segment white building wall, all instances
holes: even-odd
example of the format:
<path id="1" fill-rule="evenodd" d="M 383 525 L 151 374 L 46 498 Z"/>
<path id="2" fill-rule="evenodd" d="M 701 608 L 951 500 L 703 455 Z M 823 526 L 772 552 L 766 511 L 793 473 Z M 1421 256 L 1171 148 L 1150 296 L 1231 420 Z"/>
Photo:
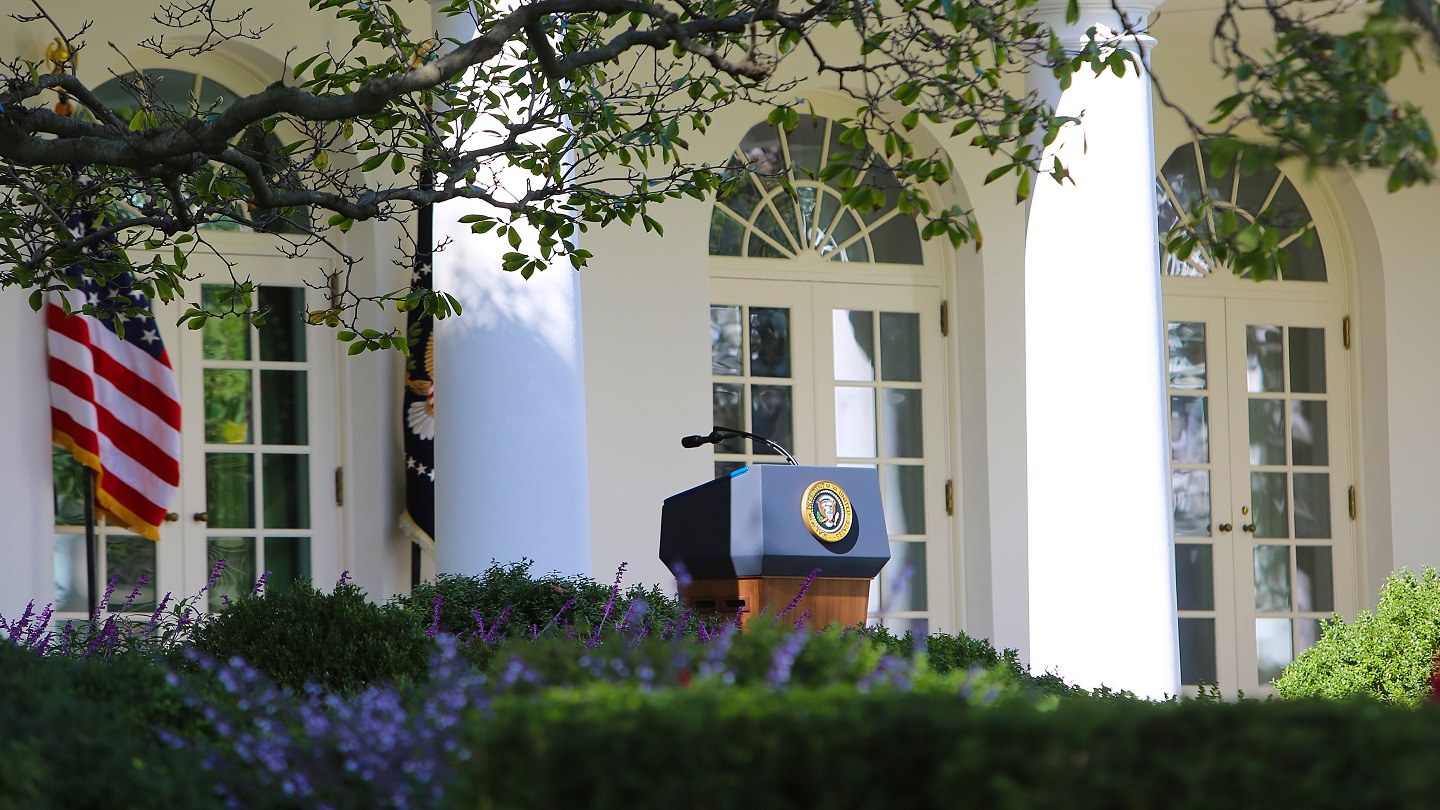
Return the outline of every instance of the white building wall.
<path id="1" fill-rule="evenodd" d="M 712 424 L 709 355 L 708 207 L 687 201 L 660 206 L 655 215 L 665 228 L 665 237 L 617 223 L 590 234 L 586 244 L 596 257 L 582 273 L 583 316 L 585 323 L 587 424 L 589 437 L 590 525 L 593 535 L 592 570 L 603 581 L 628 562 L 626 583 L 670 583 L 673 579 L 658 557 L 661 506 L 665 498 L 713 478 L 710 448 L 681 448 L 681 436 L 708 433 Z"/>
<path id="2" fill-rule="evenodd" d="M 709 302 L 706 244 L 709 204 L 683 200 L 657 208 L 665 238 L 617 225 L 585 235 L 596 259 L 578 276 L 565 268 L 524 283 L 509 274 L 476 275 L 448 286 L 468 303 L 466 315 L 447 326 L 456 340 L 437 399 L 479 428 L 522 409 L 543 446 L 565 447 L 570 464 L 563 476 L 518 433 L 499 442 L 442 446 L 453 472 L 442 489 L 453 551 L 502 511 L 511 516 L 484 531 L 507 545 L 474 547 L 458 568 L 525 553 L 536 528 L 553 519 L 562 554 L 540 565 L 605 577 L 622 561 L 630 562 L 630 582 L 668 582 L 656 555 L 660 504 L 665 496 L 710 477 L 709 455 L 679 448 L 679 436 L 701 431 L 710 420 L 704 308 Z M 1431 221 L 1440 201 L 1434 188 L 1387 194 L 1380 176 L 1358 172 L 1353 182 L 1330 181 L 1354 272 L 1352 307 L 1360 358 L 1357 428 L 1365 605 L 1392 566 L 1440 565 L 1440 538 L 1430 506 L 1440 485 L 1440 432 L 1432 424 L 1440 387 L 1432 325 L 1440 298 L 1440 232 Z M 981 256 L 957 258 L 951 286 L 952 317 L 960 322 L 955 396 L 960 400 L 962 494 L 969 629 L 1028 655 L 1031 646 L 1028 457 L 1031 432 L 1020 404 L 1026 400 L 1025 216 L 1006 183 L 981 185 L 989 161 L 960 144 L 948 144 L 987 239 Z M 8 527 L 0 576 L 0 608 L 7 616 L 51 587 L 48 404 L 44 381 L 43 321 L 28 312 L 23 294 L 0 292 L 0 326 L 9 347 L 0 365 L 7 379 L 27 381 L 0 394 L 0 448 L 19 470 L 0 492 Z M 405 589 L 409 575 L 408 548 L 393 531 L 399 507 L 398 359 L 369 356 L 342 361 L 340 417 L 347 482 L 345 566 L 377 597 Z M 1209 65 L 1204 36 L 1215 12 L 1173 0 L 1158 25 L 1157 65 L 1166 91 L 1199 115 L 1228 90 Z M 282 3 L 266 2 L 255 16 L 285 22 L 235 53 L 270 81 L 291 45 L 310 53 L 344 28 L 325 14 L 293 13 Z M 370 256 L 363 281 L 379 289 L 404 277 L 393 265 L 393 231 L 358 227 L 346 244 Z M 705 138 L 694 140 L 699 157 L 724 156 L 764 111 L 729 109 Z M 0 25 L 0 51 L 38 59 L 49 37 L 41 26 Z M 141 14 L 104 19 L 104 37 L 123 45 L 145 37 L 148 20 Z M 88 78 L 101 77 L 116 59 L 94 43 L 81 60 Z M 1181 131 L 1170 113 L 1158 111 L 1161 157 L 1176 145 Z M 49 8 L 65 23 L 95 16 L 90 6 L 66 1 Z M 527 310 L 533 329 L 497 338 L 497 324 Z M 453 256 L 480 256 L 485 248 L 467 237 Z M 1413 85 L 1416 96 L 1435 97 L 1423 77 Z M 418 23 L 425 28 L 423 5 L 409 3 Z M 546 306 L 574 314 L 556 323 Z"/>
<path id="3" fill-rule="evenodd" d="M 0 362 L 0 373 L 12 383 L 0 387 L 0 449 L 8 471 L 0 488 L 0 515 L 4 516 L 5 528 L 0 537 L 0 554 L 5 561 L 0 567 L 0 612 L 9 622 L 18 618 L 32 599 L 38 610 L 43 609 L 53 594 L 53 530 L 54 520 L 51 469 L 49 399 L 45 319 L 28 308 L 27 295 L 13 289 L 0 293 L 0 345 L 5 346 L 4 360 Z"/>

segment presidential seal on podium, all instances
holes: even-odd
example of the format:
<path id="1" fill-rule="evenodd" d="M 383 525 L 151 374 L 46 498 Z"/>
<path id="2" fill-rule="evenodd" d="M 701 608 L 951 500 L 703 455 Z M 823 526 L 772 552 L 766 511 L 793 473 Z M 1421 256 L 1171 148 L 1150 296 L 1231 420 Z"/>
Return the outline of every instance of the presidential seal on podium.
<path id="1" fill-rule="evenodd" d="M 805 524 L 814 537 L 824 542 L 838 542 L 847 536 L 852 526 L 853 510 L 850 500 L 842 488 L 831 480 L 821 480 L 811 484 L 802 494 L 801 511 Z"/>

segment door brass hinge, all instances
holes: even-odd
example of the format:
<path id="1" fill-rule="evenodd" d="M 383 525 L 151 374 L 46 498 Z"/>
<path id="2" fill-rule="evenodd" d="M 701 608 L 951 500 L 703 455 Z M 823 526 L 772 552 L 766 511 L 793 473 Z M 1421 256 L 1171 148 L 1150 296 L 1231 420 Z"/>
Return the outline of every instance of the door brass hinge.
<path id="1" fill-rule="evenodd" d="M 953 480 L 947 480 L 945 484 L 944 493 L 945 507 L 947 516 L 954 516 L 954 493 Z"/>
<path id="2" fill-rule="evenodd" d="M 948 301 L 942 301 L 940 304 L 940 329 L 943 337 L 948 336 L 949 330 L 949 314 Z"/>
<path id="3" fill-rule="evenodd" d="M 1352 340 L 1351 333 L 1351 320 L 1349 316 L 1344 316 L 1342 323 L 1343 348 L 1350 349 Z"/>
<path id="4" fill-rule="evenodd" d="M 1348 498 L 1348 506 L 1349 516 L 1352 521 L 1357 519 L 1357 502 L 1356 489 L 1353 485 L 1349 487 Z"/>
<path id="5" fill-rule="evenodd" d="M 344 476 L 343 467 L 337 467 L 335 470 L 335 498 L 337 506 L 344 506 Z"/>

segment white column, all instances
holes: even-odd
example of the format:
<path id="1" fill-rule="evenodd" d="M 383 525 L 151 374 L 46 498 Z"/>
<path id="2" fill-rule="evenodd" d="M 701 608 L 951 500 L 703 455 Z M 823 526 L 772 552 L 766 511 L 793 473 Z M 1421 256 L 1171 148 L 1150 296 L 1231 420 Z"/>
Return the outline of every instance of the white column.
<path id="1" fill-rule="evenodd" d="M 4 515 L 3 563 L 0 567 L 0 613 L 9 622 L 19 618 L 28 602 L 34 599 L 37 612 L 54 600 L 53 551 L 54 526 L 48 377 L 45 321 L 43 314 L 32 312 L 27 304 L 28 291 L 12 289 L 0 294 L 0 343 L 6 346 L 6 359 L 0 367 L 11 384 L 0 386 L 0 445 L 5 455 L 7 472 L 0 490 L 0 515 Z"/>
<path id="2" fill-rule="evenodd" d="M 1122 77 L 1086 70 L 1078 72 L 1064 92 L 1048 71 L 1033 71 L 1029 85 L 1063 115 L 1084 116 L 1081 124 L 1066 129 L 1046 153 L 1058 156 L 1073 176 L 1073 185 L 1039 178 L 1029 211 L 1025 259 L 1031 665 L 1036 670 L 1054 668 L 1068 680 L 1092 687 L 1103 684 L 1149 696 L 1177 693 L 1179 686 L 1165 396 L 1163 325 L 1157 249 L 1151 89 L 1148 76 L 1131 69 Z M 1075 26 L 1064 24 L 1064 3 L 1040 10 L 1066 43 L 1079 44 L 1089 26 L 1124 27 L 1109 2 L 1087 1 Z M 1132 25 L 1143 26 L 1152 7 L 1125 8 Z M 1126 38 L 1124 48 L 1148 48 L 1151 42 Z"/>
<path id="3" fill-rule="evenodd" d="M 457 200 L 435 207 L 435 242 L 453 242 L 435 256 L 435 286 L 456 296 L 464 307 L 463 315 L 439 322 L 436 331 L 436 567 L 439 572 L 477 573 L 494 561 L 506 562 L 533 559 L 535 572 L 590 573 L 587 450 L 578 273 L 564 261 L 526 280 L 501 269 L 501 255 L 510 248 L 504 240 L 474 234 L 457 220 L 469 212 L 490 212 L 479 202 Z M 465 18 L 436 18 L 442 34 L 467 40 L 475 31 Z"/>

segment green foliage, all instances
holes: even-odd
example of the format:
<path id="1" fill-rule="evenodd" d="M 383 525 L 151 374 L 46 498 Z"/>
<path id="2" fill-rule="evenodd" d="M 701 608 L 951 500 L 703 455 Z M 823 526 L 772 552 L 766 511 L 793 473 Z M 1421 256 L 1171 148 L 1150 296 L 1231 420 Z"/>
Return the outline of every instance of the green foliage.
<path id="1" fill-rule="evenodd" d="M 326 249 L 338 262 L 330 302 L 309 314 L 310 322 L 335 328 L 352 353 L 407 346 L 398 330 L 366 329 L 356 311 L 372 304 L 441 317 L 459 312 L 455 298 L 414 287 L 376 291 L 348 284 L 358 258 L 341 237 L 363 221 L 392 221 L 407 230 L 418 206 L 458 199 L 472 201 L 459 221 L 491 239 L 504 269 L 528 278 L 548 267 L 582 268 L 592 256 L 581 244 L 588 229 L 620 223 L 664 235 L 654 207 L 673 200 L 708 198 L 738 174 L 770 172 L 761 160 L 738 166 L 709 164 L 691 153 L 691 139 L 707 132 L 717 112 L 738 102 L 769 106 L 771 124 L 789 130 L 799 121 L 796 76 L 818 77 L 820 86 L 842 87 L 855 112 L 837 122 L 855 132 L 825 170 L 884 164 L 898 182 L 888 192 L 866 182 L 841 182 L 843 203 L 867 212 L 893 192 L 902 215 L 916 218 L 923 236 L 979 245 L 979 227 L 968 209 L 934 206 L 931 187 L 949 182 L 954 168 L 945 151 L 918 149 L 909 134 L 926 124 L 968 137 L 997 164 L 991 179 L 1015 177 L 1017 199 L 1028 197 L 1035 173 L 1065 176 L 1041 151 L 1072 118 L 1061 116 L 1017 81 L 1027 70 L 1050 69 L 1064 82 L 1077 70 L 1125 74 L 1132 53 L 1093 40 L 1067 54 L 1034 14 L 1036 0 L 906 0 L 899 4 L 741 0 L 699 4 L 527 3 L 467 0 L 432 5 L 435 14 L 466 17 L 477 34 L 468 42 L 435 39 L 433 26 L 414 22 L 432 9 L 389 0 L 309 0 L 307 12 L 335 17 L 352 35 L 336 35 L 317 53 L 287 55 L 287 74 L 251 96 L 204 101 L 161 89 L 164 75 L 155 69 L 118 76 L 127 99 L 102 102 L 68 65 L 44 74 L 22 60 L 1 66 L 0 100 L 15 137 L 0 139 L 0 156 L 14 175 L 0 181 L 13 204 L 0 209 L 0 285 L 31 289 L 37 309 L 48 291 L 68 288 L 67 269 L 78 264 L 105 282 L 131 271 L 138 290 L 165 301 L 183 295 L 189 255 L 209 227 L 285 233 L 289 252 Z M 273 20 L 254 21 L 247 9 L 220 20 L 205 2 L 193 9 L 164 6 L 154 17 L 165 32 L 139 44 L 167 59 L 192 59 L 236 39 L 256 38 Z M 76 235 L 63 223 L 79 212 L 100 212 L 101 235 Z M 191 302 L 181 321 L 196 330 L 226 309 Z M 133 313 L 130 301 L 75 304 L 105 319 Z M 56 116 L 48 107 L 56 90 L 75 100 L 76 116 Z M 399 242 L 406 254 L 422 248 L 407 234 Z M 50 25 L 44 14 L 20 22 Z"/>
<path id="2" fill-rule="evenodd" d="M 159 724 L 199 733 L 200 724 L 184 710 L 178 694 L 166 684 L 163 669 L 134 658 L 113 661 L 46 659 L 7 643 L 0 643 L 0 692 L 6 696 L 7 709 L 0 711 L 0 807 L 22 810 L 55 810 L 105 807 L 127 802 L 147 807 L 204 807 L 212 801 L 211 782 L 196 758 L 165 746 L 152 730 Z"/>
<path id="3" fill-rule="evenodd" d="M 960 631 L 953 634 L 935 633 L 919 640 L 907 631 L 904 636 L 894 636 L 884 626 L 858 628 L 859 632 L 882 646 L 891 654 L 909 659 L 922 652 L 928 667 L 939 674 L 980 669 L 997 673 L 1004 683 L 1018 685 L 1039 694 L 1067 697 L 1092 695 L 1097 696 L 1130 697 L 1121 693 L 1114 693 L 1103 687 L 1093 693 L 1067 683 L 1057 675 L 1048 672 L 1037 676 L 1020 660 L 1018 650 L 1007 648 L 1003 652 L 996 651 L 988 639 L 971 637 Z"/>
<path id="4" fill-rule="evenodd" d="M 1429 679 L 1440 644 L 1440 572 L 1427 566 L 1419 578 L 1407 569 L 1391 574 L 1382 589 L 1379 603 L 1374 611 L 1363 611 L 1348 625 L 1336 616 L 1325 623 L 1321 639 L 1287 667 L 1275 684 L 1281 696 L 1288 698 L 1313 697 L 1335 698 L 1368 697 L 1402 706 L 1419 706 L 1429 693 Z"/>
<path id="5" fill-rule="evenodd" d="M 1388 172 L 1387 186 L 1392 191 L 1433 180 L 1437 151 L 1434 136 L 1422 110 L 1412 102 L 1395 97 L 1390 88 L 1408 62 L 1420 63 L 1437 44 L 1425 31 L 1426 20 L 1417 20 L 1412 6 L 1402 0 L 1368 0 L 1361 26 L 1340 32 L 1322 22 L 1342 5 L 1279 2 L 1271 6 L 1275 42 L 1257 54 L 1243 48 L 1234 6 L 1228 6 L 1215 30 L 1225 75 L 1233 80 L 1238 91 L 1217 104 L 1212 124 L 1244 117 L 1258 126 L 1265 138 L 1252 145 L 1270 164 L 1297 157 L 1313 168 L 1341 165 L 1377 168 Z"/>
<path id="6" fill-rule="evenodd" d="M 1371 704 L 1297 702 L 1153 703 L 1138 701 L 1068 701 L 1046 706 L 1013 701 L 982 709 L 956 692 L 859 692 L 850 688 L 780 691 L 745 688 L 644 691 L 603 686 L 496 700 L 493 711 L 468 723 L 472 753 L 450 798 L 455 807 L 578 807 L 786 808 L 976 807 L 1012 810 L 1127 807 L 1208 810 L 1215 807 L 1430 808 L 1440 791 L 1440 773 L 1430 765 L 1440 745 L 1440 717 Z"/>
<path id="7" fill-rule="evenodd" d="M 246 660 L 283 688 L 300 689 L 312 681 L 328 691 L 349 695 L 377 683 L 424 680 L 433 644 L 418 621 L 397 606 L 371 604 L 357 585 L 341 581 L 330 594 L 300 583 L 283 591 L 239 598 L 211 621 L 193 631 L 189 645 L 199 652 L 225 661 L 236 655 Z"/>
<path id="8" fill-rule="evenodd" d="M 435 580 L 419 583 L 408 595 L 397 597 L 394 603 L 428 628 L 437 595 L 442 600 L 438 630 L 463 637 L 477 630 L 477 614 L 488 627 L 505 615 L 504 630 L 512 635 L 528 636 L 548 626 L 585 622 L 594 627 L 606 618 L 607 604 L 611 610 L 608 621 L 619 622 L 638 598 L 644 601 L 647 620 L 661 628 L 668 621 L 681 622 L 684 617 L 683 604 L 657 587 L 633 585 L 620 590 L 618 585 L 604 585 L 585 575 L 563 575 L 553 572 L 534 577 L 530 573 L 534 561 L 525 560 L 515 563 L 494 563 L 479 575 L 440 574 Z"/>

